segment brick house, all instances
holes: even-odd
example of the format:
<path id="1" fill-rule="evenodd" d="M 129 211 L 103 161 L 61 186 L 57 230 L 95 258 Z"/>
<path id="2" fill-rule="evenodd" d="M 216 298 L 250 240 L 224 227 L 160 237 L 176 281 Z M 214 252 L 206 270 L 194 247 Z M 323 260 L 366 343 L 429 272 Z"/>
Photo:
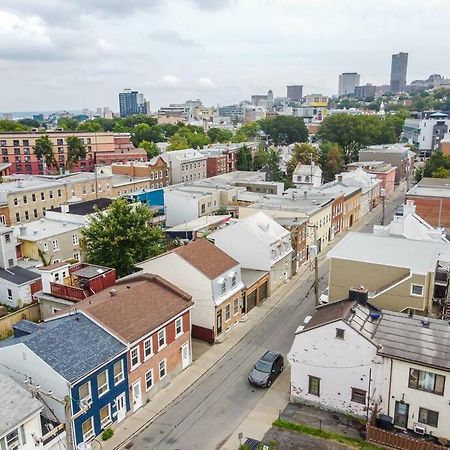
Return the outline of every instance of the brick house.
<path id="1" fill-rule="evenodd" d="M 99 293 L 77 304 L 77 309 L 105 327 L 109 331 L 128 346 L 128 374 L 131 410 L 136 411 L 161 388 L 166 386 L 171 379 L 192 363 L 191 338 L 191 310 L 193 303 L 190 296 L 169 282 L 157 275 L 149 274 L 138 274 L 118 281 L 113 289 Z"/>

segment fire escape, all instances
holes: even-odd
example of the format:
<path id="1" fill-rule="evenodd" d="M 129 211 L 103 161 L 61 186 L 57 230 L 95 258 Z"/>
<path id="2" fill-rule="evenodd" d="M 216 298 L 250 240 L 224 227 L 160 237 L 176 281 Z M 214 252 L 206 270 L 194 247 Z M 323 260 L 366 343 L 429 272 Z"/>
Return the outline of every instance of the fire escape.
<path id="1" fill-rule="evenodd" d="M 435 274 L 434 285 L 434 303 L 439 305 L 441 309 L 441 317 L 446 320 L 450 320 L 450 294 L 449 283 L 450 279 L 449 275 L 450 271 L 450 258 L 445 258 L 445 260 L 443 256 L 438 260 Z"/>

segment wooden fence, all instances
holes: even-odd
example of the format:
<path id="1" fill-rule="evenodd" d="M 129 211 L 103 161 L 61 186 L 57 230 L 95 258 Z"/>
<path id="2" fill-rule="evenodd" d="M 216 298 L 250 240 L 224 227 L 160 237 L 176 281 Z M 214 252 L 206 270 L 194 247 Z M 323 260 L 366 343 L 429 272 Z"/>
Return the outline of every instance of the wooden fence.
<path id="1" fill-rule="evenodd" d="M 40 320 L 40 308 L 38 303 L 33 303 L 15 312 L 0 318 L 0 339 L 8 336 L 11 334 L 13 325 L 25 319 L 36 322 Z"/>
<path id="2" fill-rule="evenodd" d="M 409 436 L 391 432 L 381 429 L 368 424 L 366 425 L 367 433 L 366 440 L 370 442 L 394 449 L 409 450 L 442 450 L 443 447 L 424 440 L 415 439 Z"/>

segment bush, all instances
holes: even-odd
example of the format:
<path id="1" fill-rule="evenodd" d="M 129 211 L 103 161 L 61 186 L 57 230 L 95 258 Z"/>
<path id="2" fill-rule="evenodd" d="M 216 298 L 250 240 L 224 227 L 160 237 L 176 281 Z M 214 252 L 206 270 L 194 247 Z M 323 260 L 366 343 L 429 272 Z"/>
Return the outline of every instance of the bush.
<path id="1" fill-rule="evenodd" d="M 104 430 L 101 436 L 101 438 L 104 442 L 105 441 L 109 439 L 113 436 L 114 432 L 114 430 L 110 428 L 108 428 Z"/>

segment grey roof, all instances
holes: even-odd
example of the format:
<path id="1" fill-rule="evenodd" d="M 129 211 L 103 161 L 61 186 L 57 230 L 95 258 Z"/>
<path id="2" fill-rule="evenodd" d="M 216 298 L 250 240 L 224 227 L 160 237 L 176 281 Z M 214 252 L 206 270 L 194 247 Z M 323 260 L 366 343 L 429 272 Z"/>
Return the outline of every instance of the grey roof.
<path id="1" fill-rule="evenodd" d="M 381 344 L 381 348 L 378 353 L 392 358 L 414 362 L 429 367 L 433 367 L 446 370 L 450 370 L 450 326 L 448 322 L 444 320 L 428 318 L 429 327 L 424 326 L 422 322 L 424 317 L 415 316 L 411 318 L 406 314 L 388 311 L 383 311 L 379 324 L 373 336 L 377 344 Z"/>
<path id="2" fill-rule="evenodd" d="M 431 197 L 442 198 L 450 198 L 450 179 L 424 178 L 418 184 L 414 186 L 407 192 L 407 196 Z M 439 209 L 439 204 L 435 207 Z"/>
<path id="3" fill-rule="evenodd" d="M 7 375 L 0 374 L 0 401 L 1 405 L 0 412 L 0 437 L 8 433 L 34 414 L 40 411 L 44 406 L 19 384 Z"/>
<path id="4" fill-rule="evenodd" d="M 14 266 L 7 269 L 0 268 L 0 278 L 10 282 L 16 285 L 21 285 L 40 278 L 41 276 L 35 272 L 18 266 Z"/>
<path id="5" fill-rule="evenodd" d="M 22 343 L 26 346 L 69 382 L 73 383 L 107 362 L 124 351 L 127 347 L 80 312 L 71 315 L 39 324 L 37 330 L 30 334 L 19 337 L 12 337 L 0 342 L 0 347 L 8 346 Z"/>
<path id="6" fill-rule="evenodd" d="M 268 274 L 268 272 L 259 270 L 241 268 L 241 275 L 242 281 L 245 287 L 248 288 L 250 287 L 260 280 L 266 275 Z"/>
<path id="7" fill-rule="evenodd" d="M 109 207 L 113 200 L 108 198 L 99 198 L 93 200 L 70 204 L 69 207 L 69 214 L 74 214 L 83 216 L 91 214 L 95 212 L 96 207 L 103 210 Z M 58 212 L 62 212 L 61 207 L 53 208 L 52 211 Z"/>
<path id="8" fill-rule="evenodd" d="M 76 275 L 77 277 L 88 278 L 88 279 L 96 277 L 103 273 L 111 271 L 112 269 L 107 267 L 94 265 L 86 265 L 80 269 L 73 272 L 72 275 Z"/>
<path id="9" fill-rule="evenodd" d="M 81 225 L 72 223 L 64 222 L 59 220 L 43 219 L 33 221 L 19 226 L 15 226 L 13 233 L 19 240 L 35 242 L 44 239 L 55 237 L 61 234 L 74 232 L 81 229 Z"/>

